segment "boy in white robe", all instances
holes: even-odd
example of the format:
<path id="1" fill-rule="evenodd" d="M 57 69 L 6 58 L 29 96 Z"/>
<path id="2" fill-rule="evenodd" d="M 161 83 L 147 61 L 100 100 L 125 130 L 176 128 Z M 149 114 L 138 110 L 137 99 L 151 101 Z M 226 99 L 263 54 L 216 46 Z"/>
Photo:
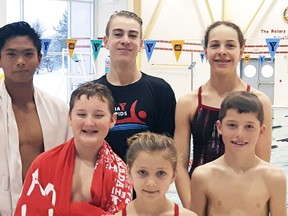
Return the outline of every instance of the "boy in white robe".
<path id="1" fill-rule="evenodd" d="M 12 215 L 21 191 L 23 182 L 25 178 L 26 173 L 35 157 L 58 144 L 63 143 L 71 136 L 67 118 L 68 114 L 68 106 L 60 100 L 47 94 L 34 86 L 33 81 L 33 77 L 36 69 L 40 64 L 42 56 L 41 51 L 41 41 L 39 36 L 35 31 L 28 23 L 21 21 L 8 24 L 0 28 L 0 66 L 4 72 L 4 78 L 0 85 L 0 187 L 0 215 Z"/>

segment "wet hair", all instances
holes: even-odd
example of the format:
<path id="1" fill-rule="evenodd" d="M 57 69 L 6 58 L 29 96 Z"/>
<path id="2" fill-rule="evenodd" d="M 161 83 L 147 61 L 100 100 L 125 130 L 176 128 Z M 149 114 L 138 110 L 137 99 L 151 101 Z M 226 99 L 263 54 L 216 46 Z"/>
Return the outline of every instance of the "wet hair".
<path id="1" fill-rule="evenodd" d="M 174 145 L 173 139 L 164 135 L 154 133 L 147 131 L 149 132 L 143 132 L 136 134 L 129 138 L 128 138 L 127 142 L 129 147 L 126 154 L 126 161 L 129 168 L 131 168 L 132 167 L 134 162 L 137 158 L 140 152 L 153 153 L 157 152 L 158 153 L 163 153 L 162 155 L 166 160 L 170 161 L 174 172 L 175 170 L 176 172 L 177 160 L 177 153 L 176 149 Z"/>
<path id="2" fill-rule="evenodd" d="M 7 40 L 14 38 L 18 36 L 27 36 L 33 43 L 37 50 L 38 57 L 39 55 L 40 57 L 42 44 L 41 41 L 40 36 L 28 23 L 23 21 L 18 21 L 20 22 L 16 22 L 8 24 L 0 28 L 0 51 L 2 50 Z"/>
<path id="3" fill-rule="evenodd" d="M 75 101 L 78 100 L 79 100 L 82 95 L 86 95 L 88 100 L 90 97 L 94 97 L 97 96 L 99 100 L 103 101 L 108 103 L 108 106 L 111 114 L 115 113 L 114 112 L 114 100 L 111 92 L 106 86 L 99 83 L 95 83 L 91 81 L 89 81 L 79 85 L 72 93 L 70 99 L 70 104 L 69 102 L 70 107 L 69 110 L 69 114 L 71 114 L 73 107 L 74 109 Z"/>
<path id="4" fill-rule="evenodd" d="M 142 26 L 143 22 L 142 20 L 136 13 L 124 10 L 120 10 L 122 11 L 115 11 L 110 17 L 107 23 L 105 31 L 106 36 L 109 36 L 110 25 L 112 20 L 114 19 L 112 18 L 119 17 L 124 17 L 135 20 L 140 24 L 140 38 L 142 38 Z"/>
<path id="5" fill-rule="evenodd" d="M 257 117 L 257 118 L 260 122 L 260 125 L 262 125 L 264 121 L 264 115 L 263 106 L 261 102 L 258 97 L 254 94 L 250 92 L 244 91 L 237 91 L 230 93 L 223 101 L 220 108 L 219 115 L 219 119 L 221 123 L 227 113 L 227 110 L 231 109 L 235 109 L 239 113 L 255 113 Z"/>
<path id="6" fill-rule="evenodd" d="M 209 26 L 206 31 L 204 38 L 204 48 L 206 48 L 208 47 L 209 37 L 211 30 L 221 25 L 224 25 L 233 28 L 235 30 L 236 30 L 238 36 L 238 40 L 241 48 L 242 47 L 245 45 L 245 41 L 244 36 L 240 28 L 240 27 L 233 23 L 228 21 L 217 21 Z"/>

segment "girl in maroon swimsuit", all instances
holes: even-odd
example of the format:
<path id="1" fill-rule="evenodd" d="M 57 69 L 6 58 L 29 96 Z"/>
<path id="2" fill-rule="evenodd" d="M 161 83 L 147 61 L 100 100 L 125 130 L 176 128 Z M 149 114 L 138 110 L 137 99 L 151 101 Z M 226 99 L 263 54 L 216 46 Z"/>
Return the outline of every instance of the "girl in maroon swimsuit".
<path id="1" fill-rule="evenodd" d="M 187 209 L 180 207 L 167 199 L 165 195 L 170 185 L 174 181 L 176 174 L 177 156 L 177 152 L 174 146 L 172 139 L 166 136 L 148 132 L 143 132 L 135 135 L 128 139 L 128 143 L 129 147 L 126 156 L 130 174 L 137 197 L 122 210 L 115 215 L 119 216 L 134 215 L 132 216 L 142 215 L 152 215 L 179 216 L 177 215 L 186 216 L 197 216 L 195 213 Z"/>
<path id="2" fill-rule="evenodd" d="M 175 180 L 177 191 L 184 207 L 189 208 L 191 195 L 190 190 L 190 177 L 194 169 L 199 166 L 216 159 L 223 155 L 225 149 L 221 138 L 216 129 L 216 123 L 218 116 L 220 105 L 223 100 L 230 92 L 242 90 L 250 91 L 259 97 L 264 109 L 264 123 L 267 129 L 260 138 L 256 146 L 256 155 L 269 163 L 270 158 L 272 139 L 272 109 L 270 100 L 267 95 L 260 91 L 251 87 L 240 78 L 237 72 L 238 68 L 238 64 L 243 55 L 245 46 L 245 40 L 243 34 L 240 29 L 236 24 L 225 21 L 218 21 L 209 26 L 206 31 L 204 38 L 204 52 L 210 66 L 210 77 L 206 83 L 188 94 L 181 97 L 177 100 L 175 119 L 175 125 L 174 142 L 180 156 L 177 171 L 177 177 Z M 188 174 L 188 168 L 191 151 L 193 155 L 193 162 Z"/>

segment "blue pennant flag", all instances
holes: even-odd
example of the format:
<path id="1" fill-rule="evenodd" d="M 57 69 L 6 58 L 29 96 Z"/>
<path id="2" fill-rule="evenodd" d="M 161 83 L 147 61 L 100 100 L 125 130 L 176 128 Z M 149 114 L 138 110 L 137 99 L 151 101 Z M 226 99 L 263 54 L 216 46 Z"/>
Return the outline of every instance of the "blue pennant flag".
<path id="1" fill-rule="evenodd" d="M 205 53 L 203 52 L 200 53 L 201 60 L 202 64 L 205 57 Z"/>
<path id="2" fill-rule="evenodd" d="M 45 58 L 48 52 L 49 47 L 52 40 L 52 39 L 43 38 L 42 40 L 41 38 L 42 48 L 43 55 Z"/>
<path id="3" fill-rule="evenodd" d="M 263 65 L 265 61 L 265 55 L 259 55 L 260 64 Z"/>
<path id="4" fill-rule="evenodd" d="M 273 61 L 275 54 L 279 44 L 280 38 L 266 38 L 266 42 L 270 53 L 271 59 L 271 61 Z"/>
<path id="5" fill-rule="evenodd" d="M 156 42 L 156 40 L 144 40 L 144 45 L 146 53 L 148 59 L 148 63 L 149 62 L 153 52 Z"/>

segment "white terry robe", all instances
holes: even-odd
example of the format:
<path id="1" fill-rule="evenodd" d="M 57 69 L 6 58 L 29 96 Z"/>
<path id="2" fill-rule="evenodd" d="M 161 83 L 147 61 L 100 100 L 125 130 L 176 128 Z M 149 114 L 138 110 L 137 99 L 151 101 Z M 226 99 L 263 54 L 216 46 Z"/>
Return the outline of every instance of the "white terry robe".
<path id="1" fill-rule="evenodd" d="M 22 186 L 22 166 L 19 148 L 19 136 L 15 116 L 12 107 L 11 99 L 7 91 L 3 79 L 0 88 L 0 216 L 12 216 L 21 192 Z M 59 99 L 48 94 L 36 87 L 34 87 L 34 97 L 37 111 L 42 129 L 44 145 L 44 150 L 46 151 L 57 145 L 61 144 L 68 140 L 72 135 L 70 127 L 68 123 L 68 105 Z"/>

